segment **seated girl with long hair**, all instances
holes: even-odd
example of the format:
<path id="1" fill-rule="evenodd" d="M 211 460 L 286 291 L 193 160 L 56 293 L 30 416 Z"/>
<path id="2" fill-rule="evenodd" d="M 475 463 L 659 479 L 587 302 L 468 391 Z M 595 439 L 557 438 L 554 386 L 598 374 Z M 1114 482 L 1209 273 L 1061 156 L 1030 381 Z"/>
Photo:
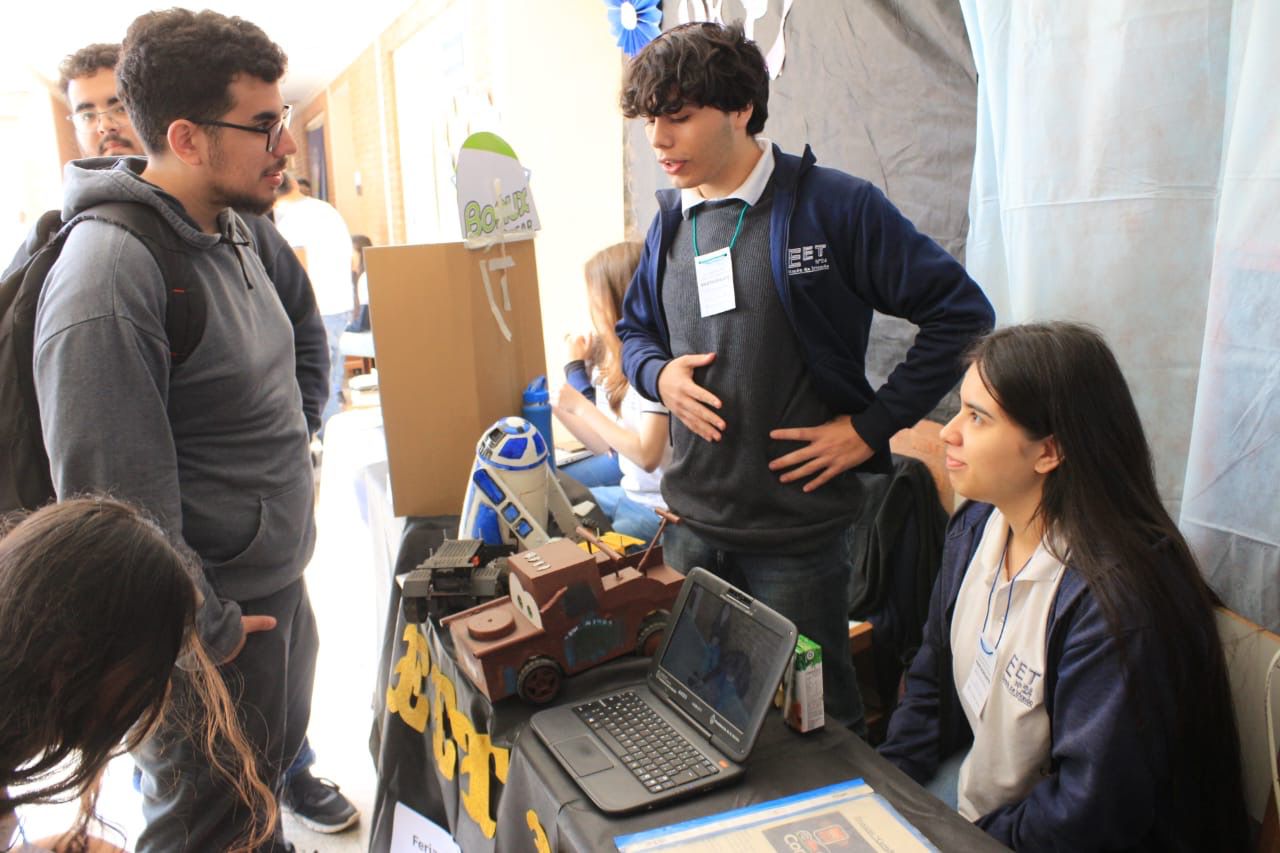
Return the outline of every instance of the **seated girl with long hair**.
<path id="1" fill-rule="evenodd" d="M 593 453 L 602 456 L 616 450 L 622 477 L 619 485 L 594 485 L 590 490 L 596 502 L 612 521 L 614 531 L 646 541 L 656 536 L 660 522 L 653 508 L 665 508 L 660 491 L 662 468 L 670 462 L 669 413 L 663 405 L 647 400 L 628 385 L 621 366 L 621 343 L 614 329 L 621 312 L 622 298 L 639 262 L 641 244 L 632 242 L 618 243 L 597 253 L 584 265 L 590 310 L 600 355 L 596 365 L 594 402 L 574 385 L 585 385 L 585 375 L 576 375 L 570 370 L 569 382 L 561 388 L 553 410 L 559 420 Z"/>
<path id="2" fill-rule="evenodd" d="M 82 498 L 47 506 L 20 520 L 0 538 L 0 850 L 118 850 L 89 835 L 101 775 L 112 758 L 139 745 L 176 706 L 170 692 L 181 691 L 191 699 L 179 721 L 196 732 L 212 766 L 257 821 L 238 850 L 255 850 L 270 838 L 276 819 L 275 798 L 258 776 L 252 750 L 239 729 L 232 700 L 193 630 L 199 598 L 188 561 L 171 545 L 160 528 L 129 505 L 104 498 Z M 62 836 L 33 843 L 23 838 L 15 810 L 29 804 L 60 802 L 79 797 L 81 807 L 75 824 Z"/>
<path id="3" fill-rule="evenodd" d="M 880 753 L 1014 850 L 1240 850 L 1247 839 L 1239 750 L 1224 656 L 1215 623 L 1214 601 L 1181 534 L 1158 498 L 1150 451 L 1133 400 L 1113 354 L 1097 331 L 1075 324 L 1051 323 L 1002 328 L 975 344 L 961 388 L 961 412 L 942 430 L 948 474 L 957 492 L 971 499 L 952 519 L 920 649 L 906 676 L 905 695 L 892 720 Z"/>

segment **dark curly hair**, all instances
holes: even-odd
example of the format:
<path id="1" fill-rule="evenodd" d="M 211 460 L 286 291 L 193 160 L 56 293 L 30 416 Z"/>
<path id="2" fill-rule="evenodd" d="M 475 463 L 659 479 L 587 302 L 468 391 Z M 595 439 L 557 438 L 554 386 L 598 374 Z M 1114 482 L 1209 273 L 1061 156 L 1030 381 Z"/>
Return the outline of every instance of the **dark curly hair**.
<path id="1" fill-rule="evenodd" d="M 65 57 L 59 68 L 60 77 L 59 84 L 64 97 L 68 94 L 69 82 L 76 79 L 91 76 L 101 69 L 114 69 L 119 60 L 121 48 L 119 44 L 96 43 L 87 46 Z"/>
<path id="2" fill-rule="evenodd" d="M 764 59 L 757 45 L 746 37 L 741 24 L 727 26 L 711 23 L 690 23 L 669 30 L 650 43 L 634 58 L 626 69 L 620 101 L 622 112 L 628 118 L 673 114 L 688 104 L 715 108 L 727 112 L 736 112 L 751 106 L 753 111 L 746 129 L 752 136 L 762 131 L 768 116 L 769 75 Z"/>
<path id="3" fill-rule="evenodd" d="M 149 154 L 164 152 L 169 124 L 178 119 L 217 120 L 235 106 L 227 89 L 237 74 L 245 73 L 271 84 L 282 78 L 287 66 L 287 55 L 256 25 L 237 17 L 227 17 L 207 10 L 196 13 L 181 8 L 140 15 L 130 26 L 123 44 L 123 55 L 117 68 L 117 86 L 133 125 Z"/>

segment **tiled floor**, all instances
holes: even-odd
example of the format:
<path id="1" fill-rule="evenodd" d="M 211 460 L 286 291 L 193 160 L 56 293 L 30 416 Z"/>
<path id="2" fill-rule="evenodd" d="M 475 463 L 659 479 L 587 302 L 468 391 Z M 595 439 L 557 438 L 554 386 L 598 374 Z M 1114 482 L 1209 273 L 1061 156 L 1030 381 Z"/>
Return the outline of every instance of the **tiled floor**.
<path id="1" fill-rule="evenodd" d="M 316 553 L 305 576 L 320 628 L 321 645 L 309 736 L 318 756 L 314 773 L 337 782 L 362 812 L 358 827 L 335 836 L 307 831 L 288 814 L 284 816 L 285 834 L 299 850 L 332 853 L 367 850 L 375 777 L 367 745 L 371 719 L 371 700 L 377 659 L 369 533 L 362 523 L 350 528 L 343 520 L 350 517 L 351 504 L 341 498 L 328 502 L 324 494 L 317 512 L 320 527 Z M 105 778 L 98 813 L 122 832 L 129 850 L 142 825 L 140 798 L 131 787 L 132 760 L 126 755 L 113 762 Z M 30 839 L 66 829 L 75 811 L 75 804 L 24 810 L 24 823 Z M 116 843 L 121 843 L 120 835 L 109 830 L 101 834 Z"/>

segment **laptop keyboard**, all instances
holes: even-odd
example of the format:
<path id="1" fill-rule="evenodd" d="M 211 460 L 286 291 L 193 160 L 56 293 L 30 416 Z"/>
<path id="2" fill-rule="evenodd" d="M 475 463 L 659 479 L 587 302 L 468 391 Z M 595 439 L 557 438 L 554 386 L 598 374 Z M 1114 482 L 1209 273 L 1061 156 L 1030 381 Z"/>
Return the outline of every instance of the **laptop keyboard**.
<path id="1" fill-rule="evenodd" d="M 719 773 L 719 769 L 689 741 L 666 722 L 634 691 L 626 691 L 574 707 L 574 711 L 618 757 L 630 771 L 650 792 L 657 793 Z"/>

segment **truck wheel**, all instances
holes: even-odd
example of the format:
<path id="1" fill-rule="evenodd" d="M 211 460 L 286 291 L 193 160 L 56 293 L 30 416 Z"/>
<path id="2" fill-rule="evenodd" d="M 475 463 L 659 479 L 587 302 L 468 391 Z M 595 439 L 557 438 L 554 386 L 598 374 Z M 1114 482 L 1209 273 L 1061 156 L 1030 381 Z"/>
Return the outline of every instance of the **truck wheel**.
<path id="1" fill-rule="evenodd" d="M 659 650 L 667 625 L 668 615 L 664 610 L 646 617 L 642 622 L 637 637 L 636 653 L 640 656 L 651 657 Z"/>
<path id="2" fill-rule="evenodd" d="M 521 668 L 517 677 L 517 692 L 520 697 L 531 704 L 542 705 L 551 702 L 559 692 L 562 676 L 560 668 L 553 659 L 543 656 L 529 659 Z"/>
<path id="3" fill-rule="evenodd" d="M 404 615 L 407 623 L 424 623 L 428 620 L 429 614 L 429 607 L 428 600 L 424 598 L 415 598 L 405 597 L 402 601 Z"/>

